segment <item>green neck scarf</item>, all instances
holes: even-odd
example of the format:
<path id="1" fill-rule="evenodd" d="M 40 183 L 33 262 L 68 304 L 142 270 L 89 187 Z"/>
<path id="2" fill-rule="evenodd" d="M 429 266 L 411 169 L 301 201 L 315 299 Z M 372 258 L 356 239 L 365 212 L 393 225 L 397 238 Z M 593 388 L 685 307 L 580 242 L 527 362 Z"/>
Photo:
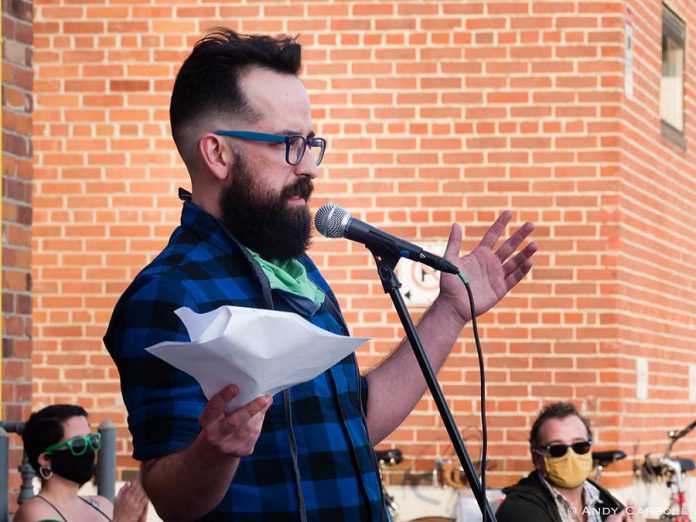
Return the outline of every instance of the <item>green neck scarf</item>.
<path id="1" fill-rule="evenodd" d="M 294 259 L 286 261 L 267 261 L 255 252 L 247 248 L 252 257 L 257 261 L 268 278 L 272 289 L 277 289 L 307 298 L 316 304 L 320 304 L 324 301 L 325 295 L 308 277 L 304 266 L 298 260 Z"/>

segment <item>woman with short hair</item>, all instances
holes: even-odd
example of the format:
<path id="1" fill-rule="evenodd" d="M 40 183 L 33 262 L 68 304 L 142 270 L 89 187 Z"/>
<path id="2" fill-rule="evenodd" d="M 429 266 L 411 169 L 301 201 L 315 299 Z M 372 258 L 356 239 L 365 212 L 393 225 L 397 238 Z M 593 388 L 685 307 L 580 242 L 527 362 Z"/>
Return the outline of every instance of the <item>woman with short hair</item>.
<path id="1" fill-rule="evenodd" d="M 114 504 L 102 496 L 78 496 L 78 489 L 91 479 L 95 471 L 96 453 L 101 449 L 101 434 L 91 432 L 86 411 L 79 405 L 59 404 L 49 406 L 31 415 L 22 432 L 24 448 L 30 463 L 41 479 L 41 492 L 21 505 L 14 518 L 16 522 L 144 522 L 147 514 L 148 500 L 138 480 L 124 486 L 119 492 Z"/>

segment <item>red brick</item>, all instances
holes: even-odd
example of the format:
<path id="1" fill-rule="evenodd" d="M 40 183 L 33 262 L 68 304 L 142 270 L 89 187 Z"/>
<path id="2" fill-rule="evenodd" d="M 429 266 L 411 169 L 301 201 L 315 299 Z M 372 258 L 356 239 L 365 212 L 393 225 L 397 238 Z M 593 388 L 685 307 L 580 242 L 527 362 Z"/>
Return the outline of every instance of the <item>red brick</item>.
<path id="1" fill-rule="evenodd" d="M 23 332 L 35 322 L 35 403 L 77 399 L 119 422 L 119 466 L 132 466 L 116 372 L 99 343 L 114 302 L 131 277 L 163 245 L 180 212 L 174 188 L 190 184 L 167 133 L 168 98 L 174 76 L 189 47 L 206 28 L 226 20 L 245 31 L 302 32 L 306 83 L 313 101 L 315 125 L 331 142 L 313 205 L 336 200 L 360 215 L 406 237 L 446 237 L 451 220 L 466 224 L 464 250 L 472 248 L 500 208 L 513 207 L 516 221 L 534 219 L 540 249 L 532 275 L 480 322 L 490 370 L 489 409 L 492 441 L 510 441 L 491 480 L 509 484 L 530 468 L 525 441 L 531 420 L 543 403 L 558 399 L 582 399 L 602 439 L 626 442 L 676 413 L 672 406 L 684 403 L 684 376 L 669 381 L 675 365 L 689 364 L 688 291 L 696 274 L 682 262 L 689 254 L 685 224 L 694 210 L 685 194 L 693 193 L 694 152 L 670 146 L 659 134 L 656 92 L 639 83 L 641 77 L 659 76 L 659 64 L 638 45 L 634 61 L 644 65 L 633 101 L 623 97 L 623 5 L 619 2 L 443 2 L 381 4 L 358 0 L 331 4 L 274 2 L 195 6 L 189 2 L 153 7 L 73 1 L 36 6 L 42 21 L 33 23 L 36 79 L 33 91 L 31 70 L 7 64 L 2 68 L 9 108 L 4 110 L 4 146 L 26 157 L 3 156 L 3 229 L 11 240 L 26 243 L 32 183 L 36 190 L 32 250 L 4 245 L 3 261 L 22 265 L 14 272 L 4 265 L 5 305 L 12 307 L 11 331 Z M 352 328 L 380 335 L 360 361 L 367 367 L 376 364 L 402 336 L 377 279 L 368 253 L 360 246 L 316 239 L 313 256 L 337 291 Z M 442 374 L 458 419 L 475 422 L 478 392 L 470 331 L 465 330 Z M 421 457 L 412 465 L 431 470 L 432 460 L 450 449 L 435 433 L 432 400 L 426 399 L 386 444 L 405 444 Z M 634 356 L 651 358 L 651 382 L 661 387 L 641 403 L 634 400 Z M 78 365 L 45 364 L 47 356 L 75 354 L 94 368 L 83 373 Z M 659 23 L 659 3 L 640 12 L 640 20 Z M 26 24 L 13 23 L 10 34 L 27 44 Z M 611 371 L 594 376 L 592 366 L 601 353 Z M 4 389 L 13 401 L 26 396 L 26 385 Z M 29 315 L 29 269 L 34 281 L 35 310 Z M 12 346 L 26 357 L 29 335 Z M 33 133 L 34 166 L 29 160 L 29 135 Z M 660 238 L 662 249 L 651 248 L 649 238 Z M 696 23 L 691 11 L 681 10 L 690 25 Z M 624 482 L 631 480 L 628 468 L 620 473 Z M 617 363 L 627 370 L 612 374 Z M 38 103 L 31 115 L 32 94 Z M 65 387 L 49 387 L 65 379 Z"/>

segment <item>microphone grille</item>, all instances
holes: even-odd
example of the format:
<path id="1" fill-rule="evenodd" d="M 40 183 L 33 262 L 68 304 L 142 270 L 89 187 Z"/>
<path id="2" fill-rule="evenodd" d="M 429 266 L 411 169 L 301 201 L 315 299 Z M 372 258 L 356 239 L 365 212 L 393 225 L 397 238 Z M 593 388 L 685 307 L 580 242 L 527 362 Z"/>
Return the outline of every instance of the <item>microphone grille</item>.
<path id="1" fill-rule="evenodd" d="M 315 228 L 324 236 L 330 238 L 338 238 L 343 237 L 346 227 L 351 216 L 348 212 L 338 205 L 332 203 L 328 203 L 321 206 L 317 211 L 315 217 Z"/>

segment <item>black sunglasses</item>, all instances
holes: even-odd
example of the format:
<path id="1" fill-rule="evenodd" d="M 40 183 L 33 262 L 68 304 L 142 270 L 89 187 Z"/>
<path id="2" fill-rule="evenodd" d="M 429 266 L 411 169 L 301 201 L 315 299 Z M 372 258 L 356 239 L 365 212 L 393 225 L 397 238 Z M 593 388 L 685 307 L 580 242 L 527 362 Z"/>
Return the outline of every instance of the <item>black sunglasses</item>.
<path id="1" fill-rule="evenodd" d="M 534 447 L 538 452 L 547 454 L 554 458 L 563 457 L 567 452 L 568 448 L 572 448 L 575 453 L 579 455 L 587 454 L 590 450 L 592 445 L 591 439 L 586 441 L 576 442 L 570 445 L 562 444 L 556 444 Z"/>

